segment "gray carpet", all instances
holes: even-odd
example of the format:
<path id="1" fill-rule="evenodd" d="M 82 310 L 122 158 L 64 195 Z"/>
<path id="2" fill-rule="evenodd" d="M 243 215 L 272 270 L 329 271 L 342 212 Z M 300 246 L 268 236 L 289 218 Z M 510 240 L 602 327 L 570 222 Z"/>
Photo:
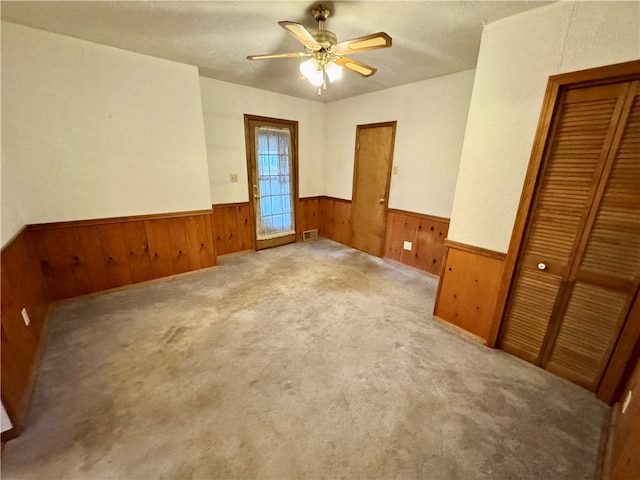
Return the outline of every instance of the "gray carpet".
<path id="1" fill-rule="evenodd" d="M 431 320 L 437 280 L 415 270 L 322 240 L 220 258 L 219 267 L 58 306 L 51 318 L 49 338 L 36 388 L 27 431 L 7 444 L 2 460 L 2 478 L 101 479 L 275 478 L 592 479 L 596 474 L 597 454 L 610 409 L 582 389 L 503 352 L 486 348 Z"/>

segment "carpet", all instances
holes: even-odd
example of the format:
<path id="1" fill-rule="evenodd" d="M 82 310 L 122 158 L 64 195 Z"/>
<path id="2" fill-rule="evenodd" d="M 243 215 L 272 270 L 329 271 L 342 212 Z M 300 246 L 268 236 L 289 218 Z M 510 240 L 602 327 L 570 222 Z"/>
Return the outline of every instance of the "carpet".
<path id="1" fill-rule="evenodd" d="M 2 477 L 8 479 L 387 478 L 469 479 L 596 479 L 598 451 L 610 409 L 583 389 L 505 353 L 478 344 L 431 319 L 437 279 L 403 265 L 369 255 L 325 239 L 264 250 L 220 257 L 218 267 L 76 300 L 57 307 L 51 315 L 48 337 L 26 432 L 6 445 L 2 461 Z"/>

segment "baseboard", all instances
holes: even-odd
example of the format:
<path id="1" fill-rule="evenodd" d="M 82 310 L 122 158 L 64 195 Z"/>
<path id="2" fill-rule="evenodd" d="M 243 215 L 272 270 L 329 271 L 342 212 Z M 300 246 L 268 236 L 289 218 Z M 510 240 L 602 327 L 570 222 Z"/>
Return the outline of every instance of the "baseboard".
<path id="1" fill-rule="evenodd" d="M 12 428 L 1 433 L 2 450 L 3 449 L 4 449 L 5 442 L 6 442 L 15 438 L 19 436 L 20 432 L 17 428 L 13 427 Z"/>
<path id="2" fill-rule="evenodd" d="M 486 339 L 472 333 L 435 315 L 432 315 L 433 320 L 452 331 L 476 343 L 483 344 L 481 345 L 489 346 Z"/>

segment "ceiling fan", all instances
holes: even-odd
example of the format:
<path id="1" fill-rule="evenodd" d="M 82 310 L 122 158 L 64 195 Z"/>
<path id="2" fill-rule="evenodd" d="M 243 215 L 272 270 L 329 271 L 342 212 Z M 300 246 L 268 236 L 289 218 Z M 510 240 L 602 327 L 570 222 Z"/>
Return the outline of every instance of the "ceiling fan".
<path id="1" fill-rule="evenodd" d="M 247 56 L 247 60 L 254 60 L 311 57 L 300 64 L 300 70 L 303 76 L 308 79 L 310 83 L 318 88 L 318 96 L 326 87 L 326 80 L 333 82 L 339 78 L 344 68 L 365 77 L 369 77 L 377 72 L 375 68 L 350 58 L 344 55 L 371 50 L 391 47 L 392 39 L 385 31 L 359 37 L 338 43 L 336 35 L 332 32 L 324 29 L 324 23 L 332 12 L 321 4 L 311 9 L 310 13 L 318 23 L 318 30 L 309 31 L 301 24 L 289 21 L 278 22 L 280 26 L 286 30 L 305 47 L 305 52 L 277 53 Z"/>

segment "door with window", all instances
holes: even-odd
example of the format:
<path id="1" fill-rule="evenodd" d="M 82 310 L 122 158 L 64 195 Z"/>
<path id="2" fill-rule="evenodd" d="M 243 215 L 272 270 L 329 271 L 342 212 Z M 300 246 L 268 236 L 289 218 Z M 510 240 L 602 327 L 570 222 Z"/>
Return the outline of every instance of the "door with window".
<path id="1" fill-rule="evenodd" d="M 297 122 L 249 115 L 245 115 L 245 130 L 248 167 L 250 204 L 254 220 L 255 244 L 257 250 L 296 242 L 295 209 L 297 199 Z"/>

